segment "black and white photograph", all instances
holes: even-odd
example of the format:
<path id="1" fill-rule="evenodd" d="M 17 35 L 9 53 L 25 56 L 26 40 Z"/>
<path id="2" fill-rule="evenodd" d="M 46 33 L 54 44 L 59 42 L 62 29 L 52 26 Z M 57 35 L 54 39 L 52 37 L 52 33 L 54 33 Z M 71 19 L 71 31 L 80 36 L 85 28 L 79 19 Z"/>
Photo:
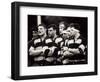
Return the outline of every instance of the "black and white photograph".
<path id="1" fill-rule="evenodd" d="M 31 79 L 50 78 L 63 77 L 82 76 L 93 75 L 97 75 L 97 7 L 89 6 L 68 5 L 52 4 L 39 3 L 23 2 L 13 2 L 12 5 L 12 44 L 11 71 L 11 75 L 12 79 L 16 80 L 25 79 Z"/>
<path id="2" fill-rule="evenodd" d="M 68 65 L 83 64 L 87 64 L 87 54 L 88 56 L 87 49 L 87 38 L 88 40 L 87 33 L 87 27 L 88 21 L 87 23 L 88 18 L 84 17 L 71 17 L 51 16 L 33 15 L 29 15 L 27 16 L 28 18 L 28 66 L 41 66 L 64 65 Z"/>

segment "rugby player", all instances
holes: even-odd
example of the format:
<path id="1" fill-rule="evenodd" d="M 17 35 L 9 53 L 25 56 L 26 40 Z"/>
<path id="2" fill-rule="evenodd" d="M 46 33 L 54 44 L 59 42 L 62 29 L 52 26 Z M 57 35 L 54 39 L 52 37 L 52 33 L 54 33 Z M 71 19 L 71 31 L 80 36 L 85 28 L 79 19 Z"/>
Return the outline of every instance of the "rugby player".
<path id="1" fill-rule="evenodd" d="M 72 53 L 69 57 L 68 56 L 67 54 L 62 54 L 67 56 L 67 58 L 65 57 L 65 59 L 63 60 L 63 64 L 68 64 L 70 62 L 70 63 L 83 63 L 85 60 L 84 61 L 85 43 L 86 41 L 84 40 L 84 38 L 81 36 L 79 29 L 80 29 L 80 27 L 79 24 L 76 23 L 71 23 L 70 26 L 68 27 L 67 31 L 69 31 L 70 32 L 71 38 L 68 40 L 67 45 L 68 46 L 68 50 L 69 52 Z M 67 59 L 68 58 L 68 59 Z"/>
<path id="2" fill-rule="evenodd" d="M 59 35 L 62 36 L 63 29 L 64 30 L 66 30 L 69 25 L 69 24 L 64 21 L 61 21 L 59 24 Z"/>
<path id="3" fill-rule="evenodd" d="M 48 27 L 47 31 L 48 35 L 48 37 L 45 41 L 45 43 L 48 47 L 48 48 L 45 52 L 48 50 L 48 53 L 44 53 L 47 55 L 45 61 L 46 59 L 46 64 L 51 65 L 52 65 L 56 64 L 57 50 L 57 43 L 56 45 L 55 40 L 57 37 L 57 26 L 54 24 L 50 24 Z"/>
<path id="4" fill-rule="evenodd" d="M 46 31 L 46 26 L 44 24 L 40 24 L 38 27 L 38 36 L 40 37 L 35 38 L 30 48 L 29 49 L 29 55 L 35 58 L 34 59 L 33 62 L 34 60 L 34 65 L 44 65 L 45 58 L 45 54 L 44 53 L 47 48 L 47 46 L 45 44 L 45 40 L 47 36 Z"/>

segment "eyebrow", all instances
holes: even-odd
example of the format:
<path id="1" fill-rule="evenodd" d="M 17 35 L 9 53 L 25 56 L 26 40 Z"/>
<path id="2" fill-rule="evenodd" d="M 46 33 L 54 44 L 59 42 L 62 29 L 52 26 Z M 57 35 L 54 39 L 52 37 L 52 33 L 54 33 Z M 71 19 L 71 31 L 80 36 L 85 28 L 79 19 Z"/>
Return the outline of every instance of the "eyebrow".
<path id="1" fill-rule="evenodd" d="M 53 30 L 48 30 L 51 31 Z"/>

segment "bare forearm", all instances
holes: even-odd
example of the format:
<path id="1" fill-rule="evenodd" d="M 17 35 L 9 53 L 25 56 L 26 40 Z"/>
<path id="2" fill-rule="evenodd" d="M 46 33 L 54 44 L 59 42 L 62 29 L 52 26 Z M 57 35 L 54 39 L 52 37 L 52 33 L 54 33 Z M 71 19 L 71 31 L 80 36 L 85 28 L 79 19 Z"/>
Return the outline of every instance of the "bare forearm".
<path id="1" fill-rule="evenodd" d="M 35 56 L 39 55 L 44 52 L 42 51 L 44 50 L 31 50 L 29 53 L 30 55 Z"/>
<path id="2" fill-rule="evenodd" d="M 74 49 L 76 48 L 73 49 L 69 48 L 68 51 L 74 54 L 79 54 L 80 53 L 79 49 Z"/>

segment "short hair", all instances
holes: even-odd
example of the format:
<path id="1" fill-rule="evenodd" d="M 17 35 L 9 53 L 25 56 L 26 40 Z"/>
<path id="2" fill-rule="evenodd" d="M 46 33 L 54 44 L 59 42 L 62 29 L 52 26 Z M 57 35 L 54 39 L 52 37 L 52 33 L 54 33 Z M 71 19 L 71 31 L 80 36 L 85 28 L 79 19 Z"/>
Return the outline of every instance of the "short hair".
<path id="1" fill-rule="evenodd" d="M 32 25 L 31 31 L 32 30 L 33 31 L 37 31 L 37 26 L 36 25 Z"/>
<path id="2" fill-rule="evenodd" d="M 69 24 L 67 22 L 63 21 L 62 21 L 58 24 L 61 25 L 59 24 L 64 24 L 65 26 L 64 30 L 68 28 L 66 27 L 69 27 Z"/>
<path id="3" fill-rule="evenodd" d="M 57 30 L 57 26 L 55 24 L 51 24 L 48 26 L 48 30 L 50 28 L 54 28 L 52 29 Z"/>
<path id="4" fill-rule="evenodd" d="M 80 25 L 77 23 L 70 23 L 69 27 L 73 27 L 78 30 L 80 30 Z"/>
<path id="5" fill-rule="evenodd" d="M 38 27 L 41 26 L 43 26 L 46 30 L 46 25 L 42 23 L 43 24 L 39 24 Z"/>

